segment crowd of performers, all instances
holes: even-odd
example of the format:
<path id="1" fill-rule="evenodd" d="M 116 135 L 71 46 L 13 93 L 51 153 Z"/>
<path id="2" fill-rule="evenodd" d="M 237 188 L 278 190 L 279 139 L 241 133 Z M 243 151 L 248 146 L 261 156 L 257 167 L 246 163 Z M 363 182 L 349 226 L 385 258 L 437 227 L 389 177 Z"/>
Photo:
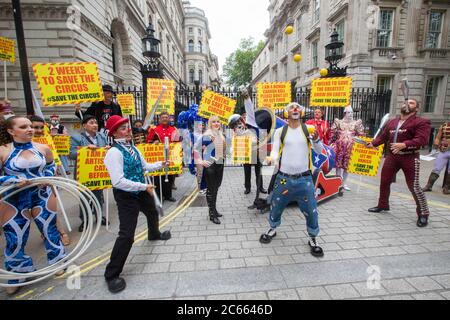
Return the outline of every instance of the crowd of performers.
<path id="1" fill-rule="evenodd" d="M 159 231 L 159 216 L 156 201 L 176 201 L 172 195 L 175 176 L 160 184 L 148 181 L 144 174 L 170 166 L 170 161 L 148 164 L 135 145 L 142 143 L 163 143 L 167 137 L 172 142 L 181 142 L 185 151 L 185 164 L 197 178 L 199 192 L 206 195 L 209 219 L 213 224 L 221 224 L 222 213 L 216 208 L 231 143 L 217 115 L 205 120 L 198 116 L 198 106 L 194 105 L 178 117 L 178 129 L 170 123 L 170 114 L 161 113 L 158 126 L 146 128 L 143 120 L 136 120 L 132 126 L 127 118 L 122 117 L 120 106 L 113 102 L 112 87 L 104 86 L 105 100 L 94 104 L 83 113 L 78 105 L 75 114 L 81 119 L 82 133 L 71 136 L 70 160 L 76 160 L 78 147 L 87 147 L 91 149 L 108 148 L 104 162 L 110 175 L 119 218 L 119 233 L 104 275 L 110 292 L 117 293 L 125 289 L 126 283 L 121 274 L 133 243 L 139 212 L 143 212 L 147 220 L 149 241 L 170 240 L 171 233 Z M 362 121 L 354 118 L 351 105 L 344 109 L 344 119 L 336 119 L 331 126 L 320 109 L 315 110 L 313 119 L 304 124 L 305 108 L 297 103 L 288 104 L 284 110 L 288 120 L 272 134 L 272 149 L 268 157 L 259 154 L 266 146 L 255 118 L 255 108 L 248 94 L 244 92 L 245 110 L 244 115 L 233 115 L 227 123 L 233 135 L 252 137 L 252 164 L 245 166 L 244 194 L 251 193 L 251 167 L 255 166 L 256 195 L 268 193 L 264 186 L 261 171 L 263 163 L 274 166 L 275 170 L 266 201 L 270 208 L 267 231 L 260 236 L 260 242 L 267 245 L 276 237 L 283 212 L 288 204 L 295 202 L 305 217 L 311 255 L 318 257 L 325 256 L 317 238 L 320 231 L 312 160 L 312 153 L 321 154 L 330 145 L 335 154 L 336 174 L 342 178 L 344 190 L 351 191 L 347 184 L 350 155 L 356 137 L 366 135 Z M 416 202 L 419 228 L 427 226 L 430 213 L 424 191 L 430 191 L 450 157 L 450 124 L 446 123 L 441 127 L 435 143 L 440 152 L 428 184 L 423 190 L 419 185 L 420 160 L 418 151 L 428 143 L 431 127 L 429 121 L 417 116 L 421 105 L 411 98 L 402 107 L 400 116 L 388 122 L 378 137 L 366 146 L 371 148 L 386 144 L 388 150 L 381 176 L 379 204 L 368 211 L 376 213 L 389 210 L 390 187 L 400 169 L 404 172 L 407 184 Z M 65 247 L 71 242 L 58 224 L 55 194 L 50 186 L 28 188 L 0 204 L 2 229 L 6 239 L 5 270 L 20 273 L 28 273 L 34 270 L 32 258 L 25 253 L 31 221 L 35 222 L 43 237 L 49 265 L 66 257 Z M 0 187 L 15 185 L 19 188 L 26 187 L 34 177 L 54 177 L 56 167 L 49 147 L 32 142 L 34 136 L 39 136 L 46 129 L 45 120 L 37 117 L 27 118 L 13 115 L 10 104 L 4 101 L 0 105 Z M 47 129 L 52 134 L 68 134 L 55 115 Z M 100 204 L 104 204 L 103 191 L 93 191 Z M 86 227 L 80 207 L 80 233 Z M 448 194 L 450 182 L 446 175 L 444 193 Z M 17 288 L 8 288 L 8 293 L 14 294 Z M 156 189 L 164 196 L 158 200 Z M 107 225 L 104 216 L 101 224 Z M 257 206 L 256 201 L 250 209 Z M 65 171 L 69 172 L 68 164 Z"/>

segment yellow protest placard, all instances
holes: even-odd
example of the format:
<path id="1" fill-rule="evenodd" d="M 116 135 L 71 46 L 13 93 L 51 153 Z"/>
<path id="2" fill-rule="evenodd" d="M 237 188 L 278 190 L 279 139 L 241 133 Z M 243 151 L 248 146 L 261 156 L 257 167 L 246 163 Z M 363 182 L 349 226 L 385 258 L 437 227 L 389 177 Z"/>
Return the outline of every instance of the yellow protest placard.
<path id="1" fill-rule="evenodd" d="M 153 163 L 157 162 L 164 161 L 164 144 L 141 144 L 136 146 L 142 154 L 145 160 L 149 163 Z M 168 175 L 175 175 L 182 174 L 183 167 L 182 164 L 183 157 L 182 144 L 180 143 L 171 143 L 170 146 L 169 160 L 173 163 L 169 168 Z M 150 173 L 151 176 L 165 176 L 165 171 L 166 170 L 163 169 Z"/>
<path id="2" fill-rule="evenodd" d="M 70 153 L 70 136 L 60 135 L 56 135 L 52 137 L 54 145 L 57 151 L 58 155 L 63 156 L 68 156 Z"/>
<path id="3" fill-rule="evenodd" d="M 359 143 L 354 143 L 352 150 L 352 154 L 350 159 L 348 172 L 359 175 L 370 176 L 374 177 L 377 176 L 379 167 L 383 153 L 384 145 L 377 148 L 368 148 L 364 145 Z M 368 138 L 360 138 L 368 143 L 374 139 Z"/>
<path id="4" fill-rule="evenodd" d="M 137 115 L 136 114 L 135 103 L 134 95 L 132 94 L 121 94 L 117 95 L 117 102 L 120 106 L 124 117 Z"/>
<path id="5" fill-rule="evenodd" d="M 33 142 L 46 145 L 49 147 L 52 152 L 53 156 L 56 166 L 59 166 L 63 164 L 61 162 L 52 138 L 50 135 L 47 134 L 41 137 L 33 137 Z"/>
<path id="6" fill-rule="evenodd" d="M 33 64 L 33 69 L 41 95 L 44 106 L 66 105 L 100 101 L 104 99 L 102 87 L 98 70 L 96 63 L 89 63 L 80 62 L 76 63 L 60 63 L 38 64 Z"/>
<path id="7" fill-rule="evenodd" d="M 107 151 L 105 148 L 101 148 L 93 150 L 91 150 L 87 147 L 83 147 L 78 149 L 76 169 L 78 174 L 76 174 L 78 182 L 91 190 L 101 190 L 113 188 L 108 171 L 104 163 L 104 159 L 106 155 Z"/>
<path id="8" fill-rule="evenodd" d="M 259 107 L 267 107 L 273 110 L 284 109 L 288 104 L 292 102 L 292 91 L 290 82 L 276 82 L 274 83 L 257 83 L 257 99 Z"/>
<path id="9" fill-rule="evenodd" d="M 148 78 L 147 81 L 147 112 L 149 113 L 153 110 L 151 110 L 156 102 L 162 91 L 162 87 L 166 85 L 167 90 L 163 96 L 159 104 L 156 114 L 157 116 L 163 112 L 167 112 L 171 115 L 175 115 L 175 81 L 171 80 Z"/>
<path id="10" fill-rule="evenodd" d="M 340 77 L 338 78 L 324 78 L 314 80 L 312 84 L 311 91 L 310 105 L 313 107 L 345 107 L 351 104 L 352 78 L 350 77 Z"/>
<path id="11" fill-rule="evenodd" d="M 15 41 L 11 39 L 0 37 L 0 60 L 8 61 L 14 64 L 15 60 Z"/>
<path id="12" fill-rule="evenodd" d="M 234 136 L 232 142 L 232 161 L 233 165 L 252 164 L 252 137 L 248 136 Z"/>
<path id="13" fill-rule="evenodd" d="M 200 116 L 207 119 L 214 115 L 218 116 L 222 124 L 227 125 L 229 119 L 234 112 L 236 104 L 236 101 L 234 100 L 209 90 L 204 90 L 198 114 Z"/>

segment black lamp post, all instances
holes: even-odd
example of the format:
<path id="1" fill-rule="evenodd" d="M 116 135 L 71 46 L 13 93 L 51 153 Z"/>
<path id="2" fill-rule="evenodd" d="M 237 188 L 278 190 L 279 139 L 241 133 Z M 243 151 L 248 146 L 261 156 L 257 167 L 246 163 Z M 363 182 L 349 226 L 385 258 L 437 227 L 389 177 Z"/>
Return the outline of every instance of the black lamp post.
<path id="1" fill-rule="evenodd" d="M 330 65 L 328 69 L 328 75 L 325 77 L 345 77 L 347 74 L 347 66 L 344 68 L 339 68 L 338 63 L 343 59 L 343 55 L 338 53 L 338 50 L 344 47 L 344 43 L 341 41 L 339 41 L 339 35 L 335 28 L 331 36 L 331 42 L 325 46 L 326 48 L 326 57 L 325 59 Z"/>
<path id="2" fill-rule="evenodd" d="M 142 54 L 147 60 L 147 64 L 141 64 L 141 73 L 143 78 L 144 98 L 144 111 L 143 115 L 147 113 L 147 78 L 163 78 L 162 68 L 159 59 L 161 57 L 160 48 L 161 41 L 154 36 L 155 31 L 150 21 L 150 23 L 146 30 L 146 34 L 144 38 L 142 38 Z"/>

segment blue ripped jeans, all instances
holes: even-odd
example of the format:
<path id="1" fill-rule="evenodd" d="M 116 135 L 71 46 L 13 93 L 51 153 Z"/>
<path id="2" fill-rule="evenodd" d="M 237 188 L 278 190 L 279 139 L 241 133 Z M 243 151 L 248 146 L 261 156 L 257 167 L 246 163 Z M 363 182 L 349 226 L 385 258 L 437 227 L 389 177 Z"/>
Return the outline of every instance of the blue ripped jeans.
<path id="1" fill-rule="evenodd" d="M 318 237 L 320 230 L 318 220 L 317 202 L 315 196 L 315 187 L 311 176 L 297 178 L 293 178 L 285 176 L 281 173 L 279 173 L 275 183 L 271 201 L 272 208 L 269 219 L 270 226 L 274 229 L 281 225 L 281 217 L 284 210 L 289 203 L 293 202 L 297 202 L 300 210 L 305 215 L 308 235 L 312 237 Z"/>

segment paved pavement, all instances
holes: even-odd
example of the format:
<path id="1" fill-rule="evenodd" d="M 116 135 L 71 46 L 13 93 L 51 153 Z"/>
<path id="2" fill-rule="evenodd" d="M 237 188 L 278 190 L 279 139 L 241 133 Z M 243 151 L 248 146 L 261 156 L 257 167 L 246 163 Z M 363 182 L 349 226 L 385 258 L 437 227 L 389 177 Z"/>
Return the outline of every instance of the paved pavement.
<path id="1" fill-rule="evenodd" d="M 178 190 L 175 194 L 182 202 L 179 207 L 167 207 L 162 229 L 172 231 L 173 238 L 167 242 L 149 243 L 145 236 L 145 222 L 141 217 L 138 235 L 123 274 L 127 281 L 127 290 L 117 295 L 110 295 L 102 277 L 117 230 L 117 219 L 112 219 L 111 234 L 103 231 L 88 254 L 79 261 L 82 273 L 80 290 L 68 290 L 68 279 L 54 279 L 22 289 L 20 293 L 10 299 L 192 299 L 250 299 L 254 300 L 309 299 L 450 299 L 450 197 L 442 195 L 438 190 L 429 195 L 432 214 L 429 228 L 421 229 L 416 228 L 415 205 L 405 185 L 403 175 L 399 174 L 398 183 L 394 185 L 390 214 L 368 214 L 367 209 L 377 204 L 379 179 L 353 176 L 350 181 L 351 191 L 320 206 L 321 243 L 325 251 L 325 258 L 319 259 L 310 256 L 304 219 L 295 206 L 287 208 L 283 216 L 283 222 L 274 241 L 268 245 L 259 244 L 259 237 L 267 228 L 267 216 L 247 209 L 253 200 L 255 194 L 243 195 L 243 168 L 227 168 L 219 195 L 219 210 L 224 216 L 221 226 L 213 225 L 208 219 L 204 200 L 194 193 L 195 185 L 193 178 L 188 173 L 177 180 Z M 422 185 L 428 176 L 432 163 L 423 163 Z M 112 217 L 117 215 L 111 198 Z M 0 300 L 9 298 L 0 291 Z M 266 187 L 269 178 L 265 177 Z M 68 208 L 74 212 L 77 208 Z"/>

